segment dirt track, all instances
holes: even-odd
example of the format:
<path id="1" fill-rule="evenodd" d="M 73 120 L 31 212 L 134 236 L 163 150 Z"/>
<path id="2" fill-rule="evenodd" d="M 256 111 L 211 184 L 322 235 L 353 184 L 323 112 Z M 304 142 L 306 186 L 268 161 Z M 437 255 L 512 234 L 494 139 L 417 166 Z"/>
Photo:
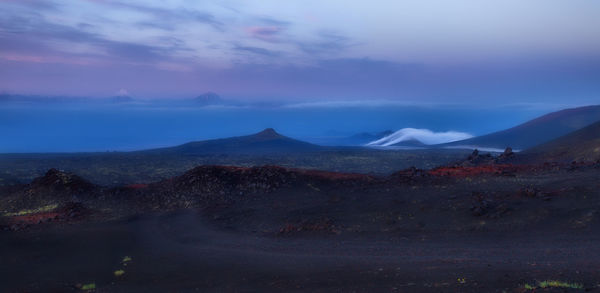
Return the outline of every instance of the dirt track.
<path id="1" fill-rule="evenodd" d="M 514 234 L 482 232 L 436 235 L 419 233 L 386 239 L 379 237 L 349 237 L 342 235 L 291 237 L 269 237 L 215 230 L 194 213 L 188 211 L 159 216 L 151 216 L 112 223 L 59 226 L 43 231 L 3 232 L 0 242 L 0 257 L 2 261 L 2 292 L 60 292 L 77 291 L 75 284 L 95 282 L 98 292 L 414 292 L 519 292 L 525 283 L 535 284 L 535 280 L 553 279 L 575 281 L 583 284 L 590 289 L 596 288 L 600 275 L 600 248 L 597 244 L 600 236 L 588 233 L 560 234 Z M 124 256 L 131 256 L 133 260 L 125 267 L 120 262 Z M 120 279 L 112 274 L 121 267 L 126 272 Z"/>

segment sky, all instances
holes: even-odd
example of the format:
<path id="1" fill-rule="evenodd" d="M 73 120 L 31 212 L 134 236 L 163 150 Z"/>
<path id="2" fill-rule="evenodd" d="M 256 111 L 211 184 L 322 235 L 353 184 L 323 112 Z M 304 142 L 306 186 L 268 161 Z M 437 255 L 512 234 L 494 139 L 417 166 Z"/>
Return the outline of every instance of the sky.
<path id="1" fill-rule="evenodd" d="M 247 0 L 197 1 L 175 0 L 156 1 L 82 0 L 62 1 L 40 0 L 0 0 L 0 93 L 101 97 L 126 94 L 139 98 L 185 98 L 212 91 L 231 99 L 321 102 L 390 100 L 411 103 L 516 104 L 591 104 L 600 102 L 600 2 L 579 0 L 510 0 L 496 1 L 478 0 L 360 1 L 338 0 Z"/>

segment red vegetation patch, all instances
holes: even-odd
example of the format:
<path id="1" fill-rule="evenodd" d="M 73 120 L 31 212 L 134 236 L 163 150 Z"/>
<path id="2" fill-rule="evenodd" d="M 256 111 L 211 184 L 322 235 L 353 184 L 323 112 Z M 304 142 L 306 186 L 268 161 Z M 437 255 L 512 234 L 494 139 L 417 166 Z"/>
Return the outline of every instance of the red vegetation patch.
<path id="1" fill-rule="evenodd" d="M 148 184 L 131 184 L 126 186 L 125 187 L 125 188 L 134 189 L 142 189 L 148 187 Z"/>
<path id="2" fill-rule="evenodd" d="M 32 224 L 36 224 L 49 221 L 58 219 L 61 215 L 60 213 L 56 212 L 44 212 L 40 213 L 26 215 L 16 216 L 11 217 L 11 221 L 14 223 L 25 224 L 29 225 Z"/>
<path id="3" fill-rule="evenodd" d="M 428 171 L 428 174 L 433 176 L 450 177 L 467 177 L 488 174 L 500 175 L 509 174 L 520 170 L 523 167 L 519 167 L 511 165 L 481 165 L 483 166 L 464 167 L 460 166 L 444 167 L 439 167 Z"/>

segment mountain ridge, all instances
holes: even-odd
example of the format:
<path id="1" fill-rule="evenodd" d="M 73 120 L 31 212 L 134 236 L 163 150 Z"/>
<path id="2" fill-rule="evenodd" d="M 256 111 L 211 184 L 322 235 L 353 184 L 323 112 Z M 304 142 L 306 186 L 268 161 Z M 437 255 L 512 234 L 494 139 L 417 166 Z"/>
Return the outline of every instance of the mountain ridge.
<path id="1" fill-rule="evenodd" d="M 576 161 L 593 162 L 600 160 L 600 121 L 583 128 L 543 144 L 531 148 L 524 151 L 523 154 L 532 156 L 537 161 L 570 162 Z"/>
<path id="2" fill-rule="evenodd" d="M 484 135 L 462 140 L 436 145 L 438 147 L 454 147 L 465 146 L 466 148 L 477 147 L 495 148 L 502 149 L 509 147 L 522 150 L 536 146 L 560 137 L 594 123 L 600 120 L 600 105 L 591 105 L 588 106 L 566 109 L 549 113 L 510 128 Z"/>

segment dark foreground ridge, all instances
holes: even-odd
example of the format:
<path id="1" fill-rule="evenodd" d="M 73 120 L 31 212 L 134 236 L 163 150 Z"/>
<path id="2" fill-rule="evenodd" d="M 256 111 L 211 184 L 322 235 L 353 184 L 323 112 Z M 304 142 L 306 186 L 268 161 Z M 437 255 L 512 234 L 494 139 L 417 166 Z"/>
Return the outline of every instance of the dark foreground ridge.
<path id="1" fill-rule="evenodd" d="M 462 180 L 502 180 L 506 177 L 566 176 L 572 172 L 594 173 L 600 169 L 600 160 L 593 162 L 573 162 L 569 164 L 552 163 L 536 164 L 511 164 L 517 161 L 511 149 L 507 148 L 504 153 L 497 156 L 482 154 L 476 150 L 464 160 L 428 170 L 413 168 L 402 170 L 385 177 L 353 173 L 346 173 L 290 168 L 269 165 L 258 167 L 250 167 L 207 165 L 194 168 L 179 176 L 149 184 L 132 184 L 120 187 L 109 188 L 96 185 L 74 174 L 51 168 L 44 176 L 34 179 L 30 184 L 22 185 L 4 186 L 1 191 L 4 195 L 1 202 L 6 214 L 18 215 L 20 210 L 34 211 L 42 205 L 60 207 L 75 203 L 80 206 L 108 205 L 127 206 L 131 212 L 168 211 L 184 208 L 203 208 L 216 205 L 225 205 L 286 190 L 301 192 L 321 192 L 325 190 L 336 190 L 340 193 L 353 190 L 377 189 L 409 185 L 460 185 Z M 272 137 L 279 135 L 267 128 L 261 135 Z"/>
<path id="2" fill-rule="evenodd" d="M 237 292 L 241 291 L 294 292 L 531 292 L 528 288 L 546 280 L 558 281 L 588 290 L 597 290 L 600 231 L 600 195 L 596 180 L 600 174 L 600 163 L 512 165 L 515 155 L 509 151 L 495 157 L 475 152 L 463 161 L 428 170 L 409 168 L 385 177 L 278 167 L 199 166 L 179 176 L 158 182 L 110 188 L 95 185 L 73 174 L 53 169 L 29 184 L 1 187 L 0 192 L 0 258 L 8 269 L 0 286 L 1 292 L 50 292 L 79 291 L 91 283 L 101 292 L 195 292 Z M 40 256 L 45 258 L 34 267 L 27 260 Z M 562 287 L 542 292 L 562 292 Z M 125 255 L 134 260 L 123 264 Z"/>

